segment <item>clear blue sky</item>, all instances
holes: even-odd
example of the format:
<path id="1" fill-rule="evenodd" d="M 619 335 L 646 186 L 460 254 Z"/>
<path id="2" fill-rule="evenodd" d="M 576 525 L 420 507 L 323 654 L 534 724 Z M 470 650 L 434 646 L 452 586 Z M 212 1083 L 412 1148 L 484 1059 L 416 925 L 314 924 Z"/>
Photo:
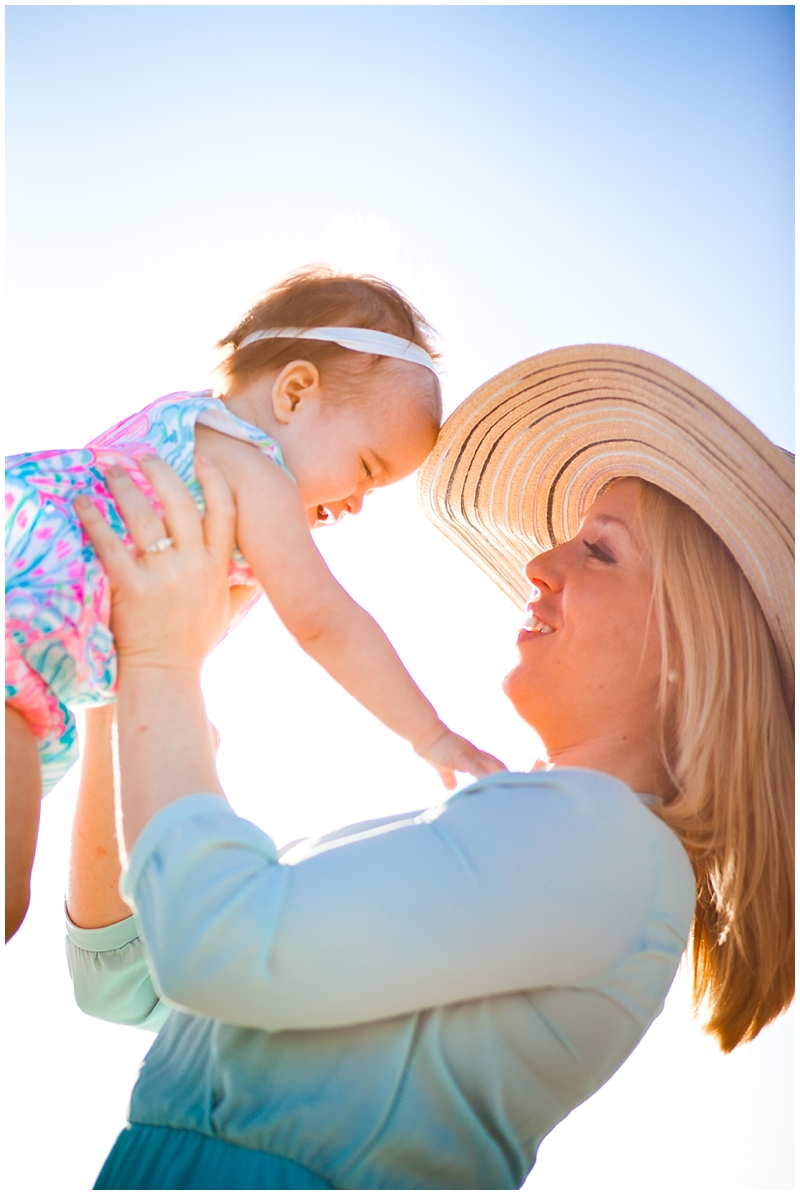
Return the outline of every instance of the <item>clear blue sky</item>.
<path id="1" fill-rule="evenodd" d="M 197 308 L 198 346 L 228 330 L 204 318 L 210 290 L 231 315 L 279 273 L 324 250 L 314 235 L 336 213 L 377 214 L 390 225 L 416 277 L 436 280 L 454 402 L 468 389 L 517 358 L 557 344 L 605 340 L 637 345 L 668 356 L 716 388 L 785 444 L 792 436 L 793 10 L 789 7 L 29 7 L 8 8 L 8 200 L 12 331 L 17 342 L 34 351 L 42 321 L 112 344 L 127 358 L 146 349 L 108 330 L 115 308 L 146 336 L 163 342 L 175 317 Z"/>
<path id="2" fill-rule="evenodd" d="M 381 273 L 404 288 L 441 332 L 446 400 L 450 409 L 489 376 L 536 351 L 590 340 L 629 344 L 661 354 L 713 386 L 783 446 L 793 443 L 793 7 L 507 7 L 33 6 L 7 7 L 7 450 L 74 446 L 167 391 L 205 385 L 214 346 L 256 294 L 293 268 L 315 260 Z M 792 1016 L 726 1059 L 690 1022 L 686 984 L 681 981 L 647 1039 L 615 1077 L 546 1140 L 529 1186 L 537 1192 L 788 1188 L 792 1185 Z M 220 772 L 232 803 L 281 842 L 350 822 L 439 802 L 443 793 L 432 773 L 298 651 L 264 602 L 210 660 L 205 674 L 208 709 L 221 734 Z M 64 964 L 62 904 L 74 774 L 45 801 L 31 915 L 7 951 L 9 1043 L 6 1082 L 22 1114 L 11 1117 L 5 1166 L 15 1193 L 85 1192 L 119 1128 L 148 1035 L 90 1020 L 75 1009 Z M 335 574 L 385 627 L 414 675 L 450 724 L 519 769 L 530 765 L 534 745 L 498 690 L 512 657 L 520 613 L 423 519 L 411 483 L 371 498 L 360 517 L 318 536 Z"/>

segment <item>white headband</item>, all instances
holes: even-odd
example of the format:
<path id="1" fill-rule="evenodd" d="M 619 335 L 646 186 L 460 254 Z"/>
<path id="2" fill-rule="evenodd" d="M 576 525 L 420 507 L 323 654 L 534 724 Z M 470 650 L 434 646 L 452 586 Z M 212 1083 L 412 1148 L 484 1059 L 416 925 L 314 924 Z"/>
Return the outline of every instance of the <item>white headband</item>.
<path id="1" fill-rule="evenodd" d="M 332 342 L 350 350 L 410 361 L 421 365 L 436 373 L 435 366 L 431 357 L 423 348 L 401 337 L 378 330 L 358 327 L 330 326 L 304 329 L 292 328 L 276 328 L 259 330 L 245 337 L 237 347 L 241 348 L 261 340 L 281 338 L 294 339 L 312 339 Z"/>

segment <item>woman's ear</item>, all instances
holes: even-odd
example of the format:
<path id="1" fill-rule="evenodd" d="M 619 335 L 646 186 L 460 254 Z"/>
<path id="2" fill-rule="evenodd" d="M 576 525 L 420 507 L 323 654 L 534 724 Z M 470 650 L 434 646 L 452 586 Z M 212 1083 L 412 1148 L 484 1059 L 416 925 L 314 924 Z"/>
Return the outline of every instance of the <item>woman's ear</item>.
<path id="1" fill-rule="evenodd" d="M 275 380 L 272 390 L 272 400 L 275 417 L 279 422 L 287 424 L 301 403 L 319 396 L 320 384 L 319 370 L 311 361 L 297 360 L 287 364 Z"/>

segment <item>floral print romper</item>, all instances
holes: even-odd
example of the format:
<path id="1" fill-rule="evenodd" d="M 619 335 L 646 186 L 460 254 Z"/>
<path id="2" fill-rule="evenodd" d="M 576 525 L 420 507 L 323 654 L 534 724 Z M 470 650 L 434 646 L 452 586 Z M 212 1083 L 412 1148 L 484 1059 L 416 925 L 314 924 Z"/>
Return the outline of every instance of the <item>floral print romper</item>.
<path id="1" fill-rule="evenodd" d="M 78 493 L 89 493 L 115 531 L 133 548 L 133 543 L 106 484 L 104 472 L 112 464 L 124 465 L 147 495 L 154 499 L 153 488 L 137 464 L 138 457 L 153 452 L 170 464 L 188 486 L 202 511 L 202 492 L 194 474 L 195 423 L 199 423 L 253 444 L 285 468 L 278 444 L 264 432 L 233 415 L 211 391 L 169 394 L 112 427 L 78 450 L 29 453 L 6 458 L 6 702 L 25 716 L 37 739 L 44 793 L 52 789 L 78 756 L 78 746 L 72 706 L 105 704 L 115 699 L 116 655 L 110 628 L 110 591 L 107 577 L 71 506 Z M 255 586 L 249 608 L 262 592 L 240 552 L 234 549 L 228 584 Z"/>

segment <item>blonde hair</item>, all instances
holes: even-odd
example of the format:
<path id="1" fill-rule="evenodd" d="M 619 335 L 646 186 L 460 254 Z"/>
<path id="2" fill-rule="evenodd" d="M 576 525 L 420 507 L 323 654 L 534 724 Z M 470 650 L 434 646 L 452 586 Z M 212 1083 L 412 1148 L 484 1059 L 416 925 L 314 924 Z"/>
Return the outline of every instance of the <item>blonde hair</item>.
<path id="1" fill-rule="evenodd" d="M 792 695 L 759 604 L 735 559 L 714 532 L 686 505 L 652 484 L 641 482 L 636 502 L 643 535 L 654 562 L 653 608 L 662 646 L 660 693 L 661 751 L 674 788 L 662 811 L 663 820 L 681 834 L 695 870 L 697 897 L 690 947 L 696 1013 L 706 1012 L 705 1029 L 716 1037 L 725 1053 L 754 1037 L 789 1005 L 794 995 L 794 880 Z"/>

